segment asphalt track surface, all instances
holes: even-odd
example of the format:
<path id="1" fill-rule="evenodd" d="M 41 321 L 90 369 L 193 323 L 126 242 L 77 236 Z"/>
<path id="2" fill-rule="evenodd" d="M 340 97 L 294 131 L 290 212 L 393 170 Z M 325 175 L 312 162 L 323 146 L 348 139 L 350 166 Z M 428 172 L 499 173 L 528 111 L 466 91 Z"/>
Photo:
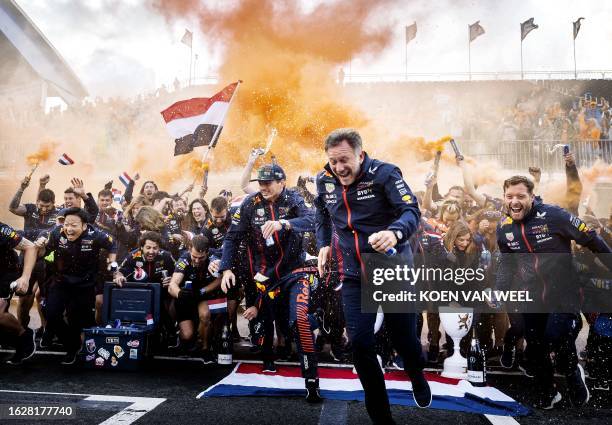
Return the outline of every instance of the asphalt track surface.
<path id="1" fill-rule="evenodd" d="M 61 366 L 59 355 L 41 351 L 22 366 L 16 367 L 0 362 L 0 406 L 6 411 L 7 407 L 25 404 L 43 406 L 70 406 L 74 409 L 74 417 L 67 419 L 54 419 L 51 423 L 86 424 L 143 423 L 160 424 L 270 424 L 370 424 L 363 402 L 326 401 L 322 404 L 310 405 L 300 398 L 244 397 L 195 399 L 199 393 L 228 374 L 231 368 L 214 365 L 205 365 L 196 359 L 153 359 L 146 368 L 138 372 L 91 370 Z M 534 410 L 531 415 L 512 419 L 430 409 L 422 409 L 392 406 L 394 417 L 398 424 L 517 424 L 612 424 L 612 392 L 592 392 L 592 398 L 587 407 L 582 409 L 573 408 L 567 400 L 563 379 L 557 379 L 564 398 L 559 407 L 551 411 Z M 531 380 L 517 371 L 504 372 L 492 367 L 489 376 L 490 383 L 522 403 L 529 405 Z M 31 419 L 7 420 L 0 417 L 0 423 L 42 423 Z M 254 359 L 247 350 L 238 350 L 236 357 Z M 8 357 L 10 353 L 2 351 L 0 357 Z M 330 359 L 323 353 L 321 362 Z"/>

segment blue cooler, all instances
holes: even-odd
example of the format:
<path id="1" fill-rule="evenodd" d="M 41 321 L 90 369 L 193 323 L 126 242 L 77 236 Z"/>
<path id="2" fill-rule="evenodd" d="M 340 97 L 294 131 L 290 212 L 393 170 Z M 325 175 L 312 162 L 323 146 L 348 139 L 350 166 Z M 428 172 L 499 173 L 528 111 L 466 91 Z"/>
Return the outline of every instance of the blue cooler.
<path id="1" fill-rule="evenodd" d="M 110 282 L 106 282 L 104 288 L 104 300 L 102 312 L 104 326 L 84 328 L 84 342 L 79 357 L 80 363 L 86 368 L 125 370 L 137 370 L 151 357 L 158 326 L 160 322 L 160 300 L 161 288 L 159 283 L 124 283 L 121 288 Z"/>

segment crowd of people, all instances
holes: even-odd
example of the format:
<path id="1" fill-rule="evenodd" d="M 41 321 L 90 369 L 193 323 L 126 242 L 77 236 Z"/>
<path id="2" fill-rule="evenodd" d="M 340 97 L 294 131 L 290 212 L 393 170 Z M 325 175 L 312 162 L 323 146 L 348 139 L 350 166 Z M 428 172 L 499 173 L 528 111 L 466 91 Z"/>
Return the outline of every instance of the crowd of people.
<path id="1" fill-rule="evenodd" d="M 567 182 L 565 205 L 549 206 L 537 196 L 540 170 L 529 169 L 530 177 L 515 176 L 505 181 L 501 197 L 479 192 L 461 154 L 455 159 L 463 174 L 463 183 L 449 188 L 443 196 L 437 182 L 437 168 L 426 177 L 426 191 L 412 193 L 398 167 L 367 157 L 358 132 L 341 128 L 327 138 L 325 148 L 330 163 L 315 177 L 301 177 L 291 189 L 281 164 L 273 163 L 260 167 L 254 180 L 250 177 L 261 152 L 254 149 L 242 173 L 241 187 L 245 193 L 236 196 L 226 189 L 211 198 L 204 184 L 194 197 L 192 184 L 181 193 L 170 194 L 153 181 L 144 181 L 135 195 L 138 178 L 131 182 L 122 198 L 116 201 L 111 181 L 93 197 L 80 178 L 74 178 L 63 194 L 63 204 L 47 186 L 51 177 L 41 176 L 35 201 L 27 204 L 21 196 L 32 181 L 25 177 L 11 201 L 9 211 L 25 219 L 22 231 L 2 224 L 0 298 L 1 344 L 16 347 L 9 363 L 17 365 L 31 357 L 35 350 L 60 342 L 67 353 L 62 364 L 74 365 L 81 346 L 82 328 L 104 324 L 101 314 L 105 281 L 120 286 L 127 282 L 158 283 L 163 286 L 162 313 L 157 349 L 177 355 L 200 356 L 205 363 L 213 363 L 222 324 L 229 324 L 235 342 L 242 341 L 237 324 L 239 313 L 248 321 L 252 350 L 261 355 L 264 371 L 276 372 L 275 361 L 299 356 L 309 402 L 319 401 L 317 359 L 324 349 L 337 362 L 353 362 L 366 390 L 366 406 L 373 420 L 390 421 L 380 365 L 403 368 L 411 379 L 417 404 L 425 408 L 432 400 L 422 370 L 426 363 L 438 364 L 456 349 L 465 351 L 467 339 L 455 348 L 449 338 L 444 344 L 439 314 L 388 314 L 374 332 L 375 315 L 360 311 L 361 253 L 386 252 L 392 248 L 414 259 L 414 264 L 448 268 L 469 267 L 486 269 L 485 288 L 508 284 L 499 277 L 520 276 L 529 286 L 537 278 L 537 266 L 533 276 L 516 275 L 503 255 L 508 252 L 558 252 L 568 256 L 566 274 L 579 267 L 574 297 L 590 279 L 609 279 L 610 255 L 598 261 L 576 260 L 585 247 L 599 255 L 611 252 L 610 218 L 597 217 L 589 209 L 579 217 L 581 182 L 572 153 L 564 154 Z M 608 313 L 584 312 L 590 328 L 586 352 L 577 354 L 576 339 L 583 323 L 579 304 L 572 314 L 524 314 L 492 310 L 475 316 L 474 326 L 487 354 L 505 368 L 521 367 L 539 392 L 538 407 L 552 408 L 561 398 L 553 382 L 552 352 L 556 368 L 566 376 L 571 400 L 577 406 L 584 406 L 590 397 L 579 355 L 584 357 L 594 390 L 609 390 L 612 377 L 609 367 L 612 350 L 612 316 Z M 208 300 L 227 298 L 227 312 L 216 314 L 209 309 Z M 30 313 L 35 301 L 42 325 L 37 331 L 29 327 Z M 11 282 L 16 282 L 15 293 L 19 295 L 16 316 L 9 313 Z M 426 347 L 422 352 L 420 339 L 427 324 Z"/>

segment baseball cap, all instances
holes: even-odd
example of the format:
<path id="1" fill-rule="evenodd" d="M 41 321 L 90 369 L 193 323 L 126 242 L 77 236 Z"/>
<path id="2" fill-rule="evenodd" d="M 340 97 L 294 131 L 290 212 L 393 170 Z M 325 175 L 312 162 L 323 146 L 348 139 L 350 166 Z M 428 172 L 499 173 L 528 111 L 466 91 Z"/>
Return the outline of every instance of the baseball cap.
<path id="1" fill-rule="evenodd" d="M 251 182 L 256 181 L 267 181 L 282 180 L 287 178 L 283 170 L 279 165 L 275 164 L 268 164 L 263 166 L 258 170 L 257 174 L 257 178 L 250 180 Z"/>

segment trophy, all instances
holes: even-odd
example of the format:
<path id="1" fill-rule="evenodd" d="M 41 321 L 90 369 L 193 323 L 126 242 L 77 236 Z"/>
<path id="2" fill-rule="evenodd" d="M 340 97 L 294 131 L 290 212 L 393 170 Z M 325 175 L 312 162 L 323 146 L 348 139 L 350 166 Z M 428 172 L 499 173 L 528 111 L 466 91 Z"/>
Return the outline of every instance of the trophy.
<path id="1" fill-rule="evenodd" d="M 467 379 L 467 359 L 460 354 L 460 341 L 469 331 L 472 324 L 473 312 L 473 308 L 455 307 L 439 307 L 439 313 L 440 319 L 447 336 L 453 340 L 454 346 L 453 355 L 444 360 L 442 376 L 445 377 L 461 379 Z"/>

